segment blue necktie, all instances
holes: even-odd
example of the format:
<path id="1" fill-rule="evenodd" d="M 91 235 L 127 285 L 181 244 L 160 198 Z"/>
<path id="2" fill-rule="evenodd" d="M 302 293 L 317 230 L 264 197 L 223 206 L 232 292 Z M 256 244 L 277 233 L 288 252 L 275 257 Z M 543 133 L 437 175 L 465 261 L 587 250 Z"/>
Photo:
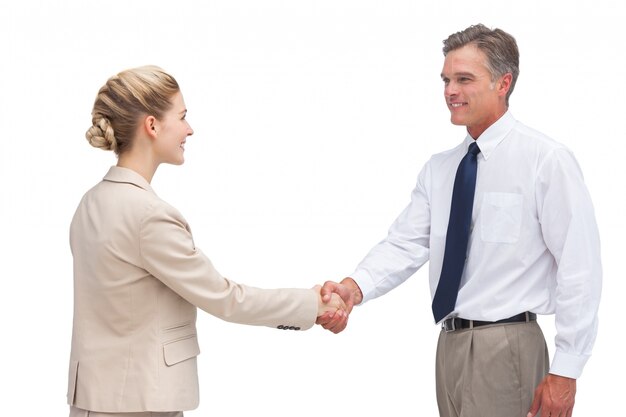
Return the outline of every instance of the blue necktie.
<path id="1" fill-rule="evenodd" d="M 457 170 L 453 190 L 450 214 L 446 237 L 444 257 L 440 278 L 433 301 L 432 307 L 435 321 L 438 322 L 448 315 L 455 307 L 458 291 L 465 263 L 471 224 L 477 169 L 477 155 L 480 151 L 478 145 L 474 142 L 469 145 L 468 152 L 461 161 Z"/>

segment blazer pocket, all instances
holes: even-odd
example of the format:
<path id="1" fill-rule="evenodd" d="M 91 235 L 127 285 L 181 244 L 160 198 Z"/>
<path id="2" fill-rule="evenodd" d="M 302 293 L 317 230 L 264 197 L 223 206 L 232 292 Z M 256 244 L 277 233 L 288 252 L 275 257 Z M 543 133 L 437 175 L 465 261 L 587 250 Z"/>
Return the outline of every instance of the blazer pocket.
<path id="1" fill-rule="evenodd" d="M 79 361 L 70 361 L 69 373 L 68 378 L 68 383 L 67 402 L 70 406 L 75 404 L 75 397 L 78 374 Z"/>
<path id="2" fill-rule="evenodd" d="M 481 212 L 481 237 L 484 242 L 507 243 L 514 243 L 519 239 L 521 228 L 522 219 L 523 197 L 521 194 L 513 193 L 485 192 L 483 198 Z"/>
<path id="3" fill-rule="evenodd" d="M 190 336 L 167 343 L 163 345 L 163 349 L 164 359 L 167 366 L 171 366 L 193 357 L 196 357 L 200 352 L 197 335 L 190 335 Z"/>

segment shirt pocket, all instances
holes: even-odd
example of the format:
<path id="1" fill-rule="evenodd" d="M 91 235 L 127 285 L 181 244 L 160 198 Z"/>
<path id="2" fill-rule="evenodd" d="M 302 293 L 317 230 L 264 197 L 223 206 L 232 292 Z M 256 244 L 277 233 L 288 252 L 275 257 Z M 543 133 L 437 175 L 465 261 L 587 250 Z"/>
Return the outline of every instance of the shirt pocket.
<path id="1" fill-rule="evenodd" d="M 523 197 L 521 194 L 513 193 L 491 192 L 486 192 L 483 196 L 481 211 L 481 237 L 484 242 L 503 243 L 514 243 L 519 239 L 520 235 L 522 219 Z"/>

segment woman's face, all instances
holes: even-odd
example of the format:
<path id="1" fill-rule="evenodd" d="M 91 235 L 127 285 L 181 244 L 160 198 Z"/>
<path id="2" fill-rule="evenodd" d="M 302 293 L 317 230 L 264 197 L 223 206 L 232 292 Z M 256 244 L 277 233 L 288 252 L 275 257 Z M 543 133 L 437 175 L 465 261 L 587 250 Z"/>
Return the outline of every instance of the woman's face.
<path id="1" fill-rule="evenodd" d="M 193 130 L 186 119 L 187 110 L 181 92 L 177 92 L 172 98 L 172 106 L 170 110 L 163 115 L 163 117 L 155 122 L 154 127 L 157 135 L 154 148 L 156 159 L 158 163 L 167 163 L 177 165 L 181 165 L 184 161 L 184 147 L 187 137 L 193 134 Z"/>

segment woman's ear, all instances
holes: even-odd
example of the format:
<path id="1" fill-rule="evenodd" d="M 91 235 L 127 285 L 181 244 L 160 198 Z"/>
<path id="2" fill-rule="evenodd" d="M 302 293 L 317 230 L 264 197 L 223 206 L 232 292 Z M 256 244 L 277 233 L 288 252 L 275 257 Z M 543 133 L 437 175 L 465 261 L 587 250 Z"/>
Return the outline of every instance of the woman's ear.
<path id="1" fill-rule="evenodd" d="M 153 116 L 146 116 L 144 119 L 143 127 L 146 134 L 150 137 L 154 139 L 156 139 L 157 135 L 157 130 L 158 120 Z"/>

